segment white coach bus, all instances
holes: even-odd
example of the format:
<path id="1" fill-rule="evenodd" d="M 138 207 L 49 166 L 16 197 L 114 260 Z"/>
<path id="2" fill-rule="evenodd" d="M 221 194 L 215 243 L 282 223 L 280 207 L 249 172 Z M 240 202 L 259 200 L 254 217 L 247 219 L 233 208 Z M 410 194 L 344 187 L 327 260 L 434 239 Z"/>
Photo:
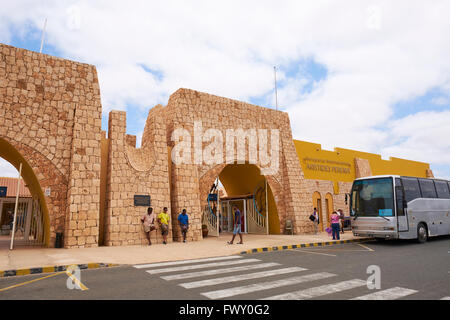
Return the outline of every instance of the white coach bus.
<path id="1" fill-rule="evenodd" d="M 355 180 L 352 187 L 350 201 L 350 210 L 352 231 L 355 236 L 371 237 L 378 239 L 416 239 L 423 244 L 430 237 L 450 234 L 450 181 L 435 179 L 431 179 L 397 176 L 375 176 Z"/>

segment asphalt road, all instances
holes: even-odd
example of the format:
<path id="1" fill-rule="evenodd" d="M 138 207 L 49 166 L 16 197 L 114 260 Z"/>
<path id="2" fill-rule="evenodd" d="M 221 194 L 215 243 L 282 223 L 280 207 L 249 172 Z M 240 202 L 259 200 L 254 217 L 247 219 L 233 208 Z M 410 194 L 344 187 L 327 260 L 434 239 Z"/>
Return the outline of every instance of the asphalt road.
<path id="1" fill-rule="evenodd" d="M 69 277 L 65 273 L 54 275 L 39 275 L 5 278 L 0 279 L 0 300 L 22 299 L 41 300 L 101 300 L 105 299 L 136 300 L 199 300 L 222 299 L 227 300 L 292 299 L 348 300 L 358 298 L 379 298 L 387 300 L 439 300 L 450 297 L 450 236 L 433 239 L 423 245 L 410 241 L 367 242 L 360 244 L 346 244 L 320 248 L 308 248 L 230 257 L 217 260 L 179 263 L 174 265 L 167 264 L 147 266 L 124 266 L 112 268 L 81 271 L 80 282 L 87 290 L 69 289 L 67 285 Z M 373 289 L 368 288 L 366 280 L 371 277 L 372 283 L 380 287 Z"/>

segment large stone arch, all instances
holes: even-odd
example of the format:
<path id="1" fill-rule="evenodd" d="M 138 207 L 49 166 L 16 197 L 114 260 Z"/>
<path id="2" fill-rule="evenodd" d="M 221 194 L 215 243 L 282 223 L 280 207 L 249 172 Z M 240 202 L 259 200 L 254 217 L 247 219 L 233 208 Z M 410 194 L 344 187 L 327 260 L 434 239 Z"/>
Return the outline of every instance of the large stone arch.
<path id="1" fill-rule="evenodd" d="M 43 213 L 44 223 L 45 245 L 50 247 L 55 242 L 56 232 L 63 232 L 65 228 L 65 215 L 67 188 L 67 180 L 56 167 L 56 166 L 38 151 L 23 144 L 7 140 L 7 139 L 0 137 L 0 157 L 10 162 L 18 171 L 22 163 L 22 175 L 23 179 L 34 198 L 39 199 Z M 45 188 L 50 190 L 50 195 L 46 197 L 44 193 Z"/>
<path id="2" fill-rule="evenodd" d="M 87 247 L 98 246 L 99 195 L 100 190 L 101 122 L 101 111 L 100 94 L 96 70 L 94 66 L 75 62 L 9 46 L 0 44 L 0 138 L 14 149 L 11 153 L 10 159 L 16 166 L 19 159 L 26 163 L 30 172 L 27 183 L 32 184 L 36 194 L 47 188 L 51 188 L 50 195 L 45 201 L 48 212 L 47 226 L 48 230 L 46 242 L 48 246 L 53 246 L 56 232 L 64 232 L 65 247 Z M 36 177 L 34 184 L 31 183 L 31 171 Z"/>
<path id="3" fill-rule="evenodd" d="M 174 142 L 171 142 L 172 133 L 181 128 L 195 139 L 195 133 L 199 131 L 199 122 L 203 131 L 215 130 L 226 138 L 228 130 L 243 130 L 247 132 L 255 130 L 259 136 L 259 130 L 265 130 L 271 137 L 275 130 L 279 133 L 278 170 L 272 175 L 265 175 L 274 195 L 280 219 L 280 229 L 283 229 L 287 218 L 293 220 L 296 233 L 306 233 L 311 231 L 307 223 L 309 210 L 307 195 L 307 188 L 292 138 L 290 123 L 287 113 L 260 107 L 242 102 L 186 89 L 180 89 L 170 97 L 168 105 L 164 109 L 164 114 L 167 125 L 167 138 L 169 147 L 174 147 Z M 171 164 L 171 199 L 173 214 L 186 207 L 191 214 L 195 224 L 192 236 L 194 240 L 201 240 L 201 203 L 216 177 L 229 161 L 224 158 L 215 165 L 210 165 L 197 162 L 194 155 L 192 163 Z M 249 161 L 249 151 L 245 159 L 246 163 L 254 164 L 259 168 L 268 168 L 259 157 L 256 161 Z M 193 154 L 201 146 L 193 142 Z M 224 138 L 223 144 L 225 153 L 227 143 Z"/>

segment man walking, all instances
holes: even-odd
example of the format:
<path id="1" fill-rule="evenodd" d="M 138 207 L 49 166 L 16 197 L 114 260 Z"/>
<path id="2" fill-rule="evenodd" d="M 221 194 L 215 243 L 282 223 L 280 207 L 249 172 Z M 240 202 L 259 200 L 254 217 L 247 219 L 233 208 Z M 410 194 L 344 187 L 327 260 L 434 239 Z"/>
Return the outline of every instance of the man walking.
<path id="1" fill-rule="evenodd" d="M 161 227 L 161 231 L 163 238 L 163 244 L 167 244 L 167 237 L 169 230 L 169 226 L 170 218 L 168 214 L 167 213 L 168 208 L 164 206 L 163 211 L 163 212 L 158 215 L 158 221 Z"/>
<path id="2" fill-rule="evenodd" d="M 186 243 L 186 235 L 188 231 L 189 225 L 189 218 L 186 212 L 186 208 L 181 211 L 183 212 L 179 214 L 178 219 L 181 230 L 183 237 L 183 242 Z"/>
<path id="3" fill-rule="evenodd" d="M 147 214 L 145 215 L 141 218 L 141 222 L 143 223 L 144 229 L 145 234 L 148 241 L 149 245 L 151 245 L 150 232 L 156 229 L 154 222 L 155 218 L 155 214 L 153 212 L 153 208 L 151 207 L 150 206 L 147 210 Z"/>
<path id="4" fill-rule="evenodd" d="M 237 243 L 239 244 L 243 244 L 243 239 L 241 231 L 241 213 L 237 207 L 235 206 L 233 207 L 234 213 L 234 227 L 233 236 L 231 240 L 232 241 L 226 242 L 231 245 L 232 245 L 235 238 L 236 234 L 239 234 L 240 240 L 241 241 Z"/>

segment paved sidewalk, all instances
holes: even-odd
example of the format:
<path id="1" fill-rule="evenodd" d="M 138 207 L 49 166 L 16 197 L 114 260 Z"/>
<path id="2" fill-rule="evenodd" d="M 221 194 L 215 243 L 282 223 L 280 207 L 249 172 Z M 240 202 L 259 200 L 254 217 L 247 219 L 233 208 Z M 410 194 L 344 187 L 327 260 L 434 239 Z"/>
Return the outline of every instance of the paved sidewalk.
<path id="1" fill-rule="evenodd" d="M 160 244 L 148 246 L 105 247 L 77 249 L 33 248 L 25 248 L 17 247 L 12 251 L 5 249 L 0 250 L 0 271 L 13 270 L 29 268 L 40 268 L 54 266 L 62 266 L 76 264 L 101 263 L 106 264 L 138 264 L 204 258 L 239 254 L 245 251 L 264 248 L 314 243 L 323 243 L 332 241 L 326 232 L 316 235 L 244 235 L 244 245 L 238 245 L 239 237 L 235 238 L 235 244 L 228 246 L 227 241 L 231 240 L 231 234 L 225 234 L 218 237 L 208 237 L 201 241 L 184 243 L 171 243 L 167 245 Z M 349 231 L 341 235 L 341 240 L 357 240 L 363 238 L 355 237 Z"/>

